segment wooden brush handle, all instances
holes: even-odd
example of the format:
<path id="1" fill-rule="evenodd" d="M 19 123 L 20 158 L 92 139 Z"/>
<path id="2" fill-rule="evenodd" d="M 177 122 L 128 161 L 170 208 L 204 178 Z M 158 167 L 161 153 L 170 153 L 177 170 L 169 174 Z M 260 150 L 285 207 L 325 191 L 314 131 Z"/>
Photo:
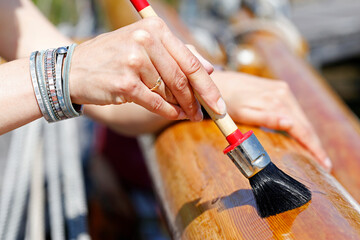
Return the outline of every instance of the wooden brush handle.
<path id="1" fill-rule="evenodd" d="M 195 95 L 199 102 L 205 109 L 211 118 L 216 124 L 225 137 L 229 136 L 231 134 L 238 129 L 236 125 L 228 113 L 227 113 L 223 115 L 216 114 L 205 102 L 195 90 L 194 91 Z M 144 18 L 158 16 L 156 13 L 146 0 L 130 0 L 131 2 L 139 13 L 142 18 Z"/>

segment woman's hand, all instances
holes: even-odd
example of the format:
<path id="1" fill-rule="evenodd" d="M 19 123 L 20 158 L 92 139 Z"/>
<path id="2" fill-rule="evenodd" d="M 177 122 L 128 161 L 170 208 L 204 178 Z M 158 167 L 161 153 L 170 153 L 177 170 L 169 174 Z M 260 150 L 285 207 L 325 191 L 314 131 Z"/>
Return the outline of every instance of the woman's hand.
<path id="1" fill-rule="evenodd" d="M 273 81 L 235 72 L 215 71 L 211 76 L 219 88 L 227 104 L 229 113 L 235 121 L 241 123 L 267 127 L 273 129 L 286 131 L 310 151 L 315 156 L 317 160 L 325 169 L 330 170 L 332 165 L 321 145 L 320 141 L 316 134 L 286 83 L 281 81 Z"/>
<path id="2" fill-rule="evenodd" d="M 219 91 L 200 62 L 182 42 L 174 36 L 161 19 L 153 17 L 138 22 L 110 33 L 102 34 L 94 39 L 79 45 L 75 50 L 72 61 L 70 76 L 70 90 L 72 101 L 79 104 L 96 104 L 100 105 L 113 104 L 119 104 L 127 102 L 133 102 L 142 106 L 151 111 L 169 119 L 178 119 L 189 118 L 196 121 L 203 119 L 200 106 L 193 93 L 193 88 L 216 113 L 221 114 L 226 113 L 226 108 Z M 155 86 L 160 75 L 163 81 L 158 88 L 153 91 L 149 90 Z"/>

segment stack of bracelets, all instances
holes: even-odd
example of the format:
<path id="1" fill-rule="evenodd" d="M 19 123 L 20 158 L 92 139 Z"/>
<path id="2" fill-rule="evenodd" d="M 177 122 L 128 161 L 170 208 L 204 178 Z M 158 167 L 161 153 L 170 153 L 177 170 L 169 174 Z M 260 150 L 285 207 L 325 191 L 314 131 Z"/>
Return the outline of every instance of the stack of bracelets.
<path id="1" fill-rule="evenodd" d="M 69 89 L 69 76 L 71 60 L 73 52 L 77 44 L 73 44 L 67 47 L 60 47 L 56 49 L 50 49 L 43 51 L 36 51 L 31 54 L 30 59 L 30 70 L 33 87 L 39 107 L 45 119 L 49 122 L 54 122 L 82 115 L 83 105 L 72 104 Z"/>

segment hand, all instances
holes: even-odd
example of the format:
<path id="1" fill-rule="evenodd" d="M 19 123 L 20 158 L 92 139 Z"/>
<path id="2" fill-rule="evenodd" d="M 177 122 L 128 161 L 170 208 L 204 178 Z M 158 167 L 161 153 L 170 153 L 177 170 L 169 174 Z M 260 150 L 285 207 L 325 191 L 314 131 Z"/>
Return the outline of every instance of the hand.
<path id="1" fill-rule="evenodd" d="M 234 120 L 240 123 L 266 127 L 272 129 L 286 131 L 311 152 L 315 156 L 317 161 L 327 170 L 331 169 L 331 162 L 322 147 L 320 141 L 308 120 L 295 99 L 288 86 L 285 82 L 265 79 L 235 72 L 228 72 L 216 71 L 211 75 L 223 95 L 228 107 L 228 111 Z"/>
<path id="2" fill-rule="evenodd" d="M 181 41 L 174 36 L 160 18 L 152 17 L 112 32 L 101 35 L 94 39 L 79 45 L 75 50 L 72 61 L 70 76 L 70 90 L 72 101 L 79 104 L 95 104 L 99 105 L 114 104 L 119 104 L 127 102 L 133 102 L 142 106 L 151 111 L 169 119 L 182 119 L 187 117 L 198 122 L 202 117 L 200 106 L 193 93 L 193 88 L 217 114 L 223 114 L 226 110 L 225 104 L 222 99 L 219 91 L 200 62 Z M 164 81 L 154 92 L 150 90 L 156 83 L 160 75 Z"/>

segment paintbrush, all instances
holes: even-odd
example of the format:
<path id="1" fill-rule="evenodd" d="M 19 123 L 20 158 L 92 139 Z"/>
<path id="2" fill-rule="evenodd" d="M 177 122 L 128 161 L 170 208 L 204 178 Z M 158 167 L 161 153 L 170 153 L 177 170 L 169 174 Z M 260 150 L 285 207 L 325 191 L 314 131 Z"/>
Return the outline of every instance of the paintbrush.
<path id="1" fill-rule="evenodd" d="M 226 138 L 229 145 L 224 151 L 230 158 L 243 175 L 248 178 L 257 204 L 258 213 L 262 217 L 266 217 L 290 210 L 301 206 L 311 200 L 311 193 L 306 186 L 286 174 L 275 166 L 271 161 L 269 156 L 252 131 L 248 131 L 243 135 L 237 126 L 228 114 L 220 115 L 216 114 L 203 100 L 198 94 L 194 91 L 196 97 L 201 104 Z M 158 16 L 146 0 L 130 0 L 142 18 Z"/>

